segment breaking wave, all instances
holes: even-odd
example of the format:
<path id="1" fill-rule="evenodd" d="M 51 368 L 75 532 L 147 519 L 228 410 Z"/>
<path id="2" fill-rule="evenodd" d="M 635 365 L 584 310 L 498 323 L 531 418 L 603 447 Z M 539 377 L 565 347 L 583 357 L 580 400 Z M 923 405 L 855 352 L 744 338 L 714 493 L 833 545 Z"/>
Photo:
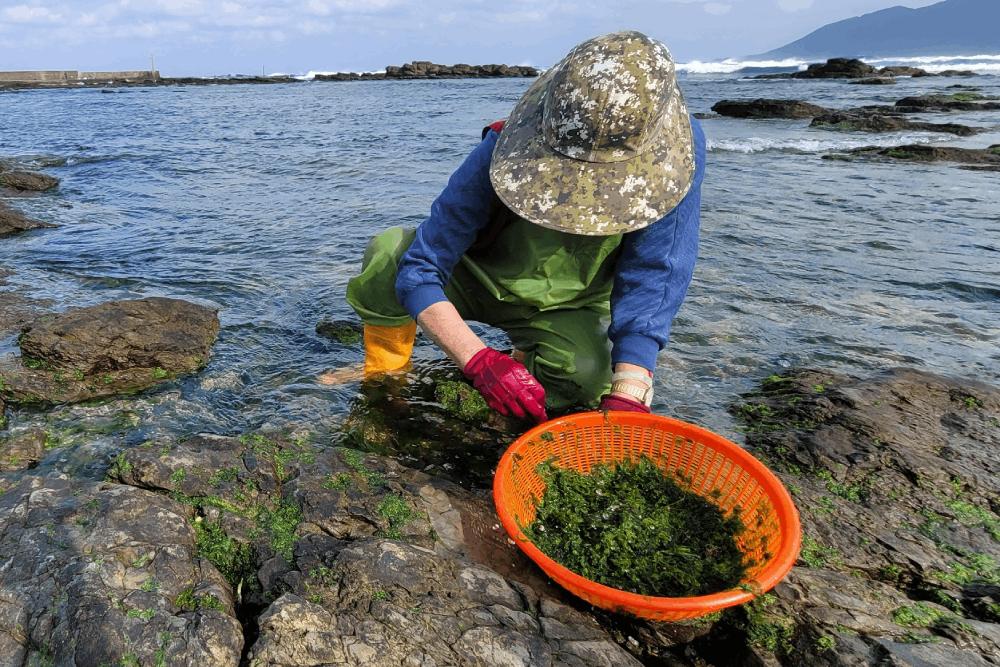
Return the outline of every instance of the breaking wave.
<path id="1" fill-rule="evenodd" d="M 922 133 L 894 133 L 876 136 L 859 136 L 828 138 L 745 137 L 734 139 L 707 139 L 707 150 L 711 152 L 725 152 L 751 154 L 771 151 L 806 154 L 842 151 L 871 146 L 886 147 L 908 144 L 932 143 L 947 140 L 939 136 Z"/>
<path id="2" fill-rule="evenodd" d="M 938 72 L 951 69 L 969 70 L 982 74 L 1000 74 L 1000 55 L 988 54 L 961 56 L 931 56 L 860 58 L 866 62 L 877 67 L 893 65 L 906 65 L 920 67 L 930 72 Z M 746 74 L 771 71 L 791 71 L 805 69 L 810 62 L 819 62 L 825 59 L 817 58 L 808 59 L 798 58 L 787 58 L 778 60 L 745 60 L 727 59 L 719 61 L 704 61 L 696 60 L 686 63 L 677 63 L 677 71 L 689 74 Z"/>

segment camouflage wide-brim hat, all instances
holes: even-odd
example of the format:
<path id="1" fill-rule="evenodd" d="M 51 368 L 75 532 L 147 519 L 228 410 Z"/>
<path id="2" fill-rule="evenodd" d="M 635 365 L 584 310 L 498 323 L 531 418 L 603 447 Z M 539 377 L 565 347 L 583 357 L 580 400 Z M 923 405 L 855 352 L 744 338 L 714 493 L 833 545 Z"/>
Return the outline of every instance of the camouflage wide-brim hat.
<path id="1" fill-rule="evenodd" d="M 642 229 L 668 214 L 684 197 L 690 188 L 695 169 L 692 129 L 686 105 L 677 85 L 674 64 L 666 46 L 638 32 L 619 32 L 591 39 L 575 47 L 564 59 L 539 78 L 520 99 L 503 129 L 493 153 L 490 170 L 491 181 L 500 199 L 519 216 L 544 227 L 582 235 L 610 235 Z"/>

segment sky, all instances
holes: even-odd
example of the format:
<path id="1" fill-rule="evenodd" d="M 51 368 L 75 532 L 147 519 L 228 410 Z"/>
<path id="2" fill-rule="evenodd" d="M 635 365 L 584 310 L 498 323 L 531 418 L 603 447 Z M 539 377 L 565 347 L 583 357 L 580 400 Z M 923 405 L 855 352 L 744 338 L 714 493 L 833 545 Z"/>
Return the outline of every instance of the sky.
<path id="1" fill-rule="evenodd" d="M 498 0 L 303 0 L 0 0 L 0 70 L 33 69 L 72 69 L 87 70 L 148 69 L 152 58 L 165 76 L 324 71 L 371 71 L 413 60 L 442 62 L 529 64 L 545 67 L 558 61 L 574 44 L 597 34 L 632 28 L 664 41 L 679 62 L 739 58 L 780 46 L 830 22 L 895 5 L 921 7 L 937 0 Z"/>

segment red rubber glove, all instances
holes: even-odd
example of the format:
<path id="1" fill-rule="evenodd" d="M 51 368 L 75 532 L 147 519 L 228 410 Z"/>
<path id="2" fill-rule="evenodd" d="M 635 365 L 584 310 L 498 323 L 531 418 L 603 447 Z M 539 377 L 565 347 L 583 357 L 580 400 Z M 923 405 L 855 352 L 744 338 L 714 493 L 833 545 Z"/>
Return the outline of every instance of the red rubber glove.
<path id="1" fill-rule="evenodd" d="M 650 408 L 643 403 L 637 400 L 627 396 L 606 394 L 602 399 L 599 408 L 602 411 L 623 411 L 634 412 L 651 413 Z"/>
<path id="2" fill-rule="evenodd" d="M 484 397 L 490 407 L 505 416 L 513 416 L 522 419 L 528 417 L 539 422 L 548 420 L 545 410 L 545 390 L 541 385 L 528 371 L 524 365 L 496 350 L 488 347 L 475 354 L 462 371 Z"/>

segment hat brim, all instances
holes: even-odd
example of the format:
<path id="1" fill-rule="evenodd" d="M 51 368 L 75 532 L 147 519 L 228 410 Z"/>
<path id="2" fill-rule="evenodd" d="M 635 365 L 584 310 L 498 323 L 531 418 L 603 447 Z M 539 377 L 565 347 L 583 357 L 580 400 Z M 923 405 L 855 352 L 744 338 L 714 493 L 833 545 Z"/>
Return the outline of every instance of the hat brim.
<path id="1" fill-rule="evenodd" d="M 575 234 L 605 236 L 639 230 L 659 220 L 678 205 L 690 189 L 695 170 L 692 128 L 687 110 L 679 91 L 674 91 L 673 101 L 664 115 L 655 141 L 646 151 L 630 159 L 616 162 L 592 162 L 569 157 L 552 149 L 545 140 L 542 123 L 545 93 L 554 73 L 553 67 L 537 80 L 521 98 L 505 125 L 492 155 L 490 176 L 494 189 L 503 203 L 526 220 L 544 227 Z"/>

